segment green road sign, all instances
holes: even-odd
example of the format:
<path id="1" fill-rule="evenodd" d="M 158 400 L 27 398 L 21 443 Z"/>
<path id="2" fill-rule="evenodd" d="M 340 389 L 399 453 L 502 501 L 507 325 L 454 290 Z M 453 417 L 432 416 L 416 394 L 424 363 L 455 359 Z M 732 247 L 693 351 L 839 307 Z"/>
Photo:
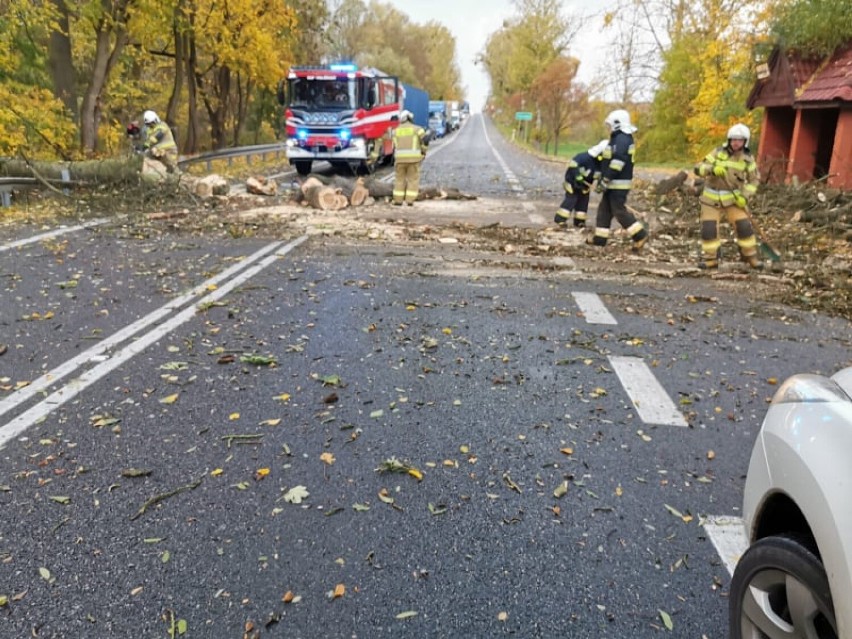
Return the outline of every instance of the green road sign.
<path id="1" fill-rule="evenodd" d="M 521 121 L 531 121 L 533 114 L 530 112 L 515 112 L 515 119 Z"/>

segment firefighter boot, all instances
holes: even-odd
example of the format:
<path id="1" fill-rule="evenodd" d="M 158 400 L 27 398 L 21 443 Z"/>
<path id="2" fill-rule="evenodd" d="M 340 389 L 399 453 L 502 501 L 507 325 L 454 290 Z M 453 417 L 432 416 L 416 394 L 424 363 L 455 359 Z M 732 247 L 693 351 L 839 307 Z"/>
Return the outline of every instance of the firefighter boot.
<path id="1" fill-rule="evenodd" d="M 699 265 L 699 269 L 711 270 L 715 270 L 719 268 L 719 263 L 721 255 L 721 248 L 718 248 L 714 254 L 708 255 L 703 253 L 703 258 Z"/>
<path id="2" fill-rule="evenodd" d="M 763 269 L 763 264 L 759 259 L 756 253 L 749 255 L 741 255 L 742 261 L 752 268 L 755 269 Z"/>
<path id="3" fill-rule="evenodd" d="M 631 238 L 632 242 L 631 252 L 636 253 L 640 253 L 642 249 L 647 242 L 648 238 L 648 232 L 644 225 L 640 222 L 636 221 L 628 227 L 627 231 Z"/>
<path id="4" fill-rule="evenodd" d="M 554 215 L 554 222 L 557 226 L 557 228 L 562 229 L 566 228 L 566 224 L 571 215 L 570 211 L 568 211 L 560 207 Z"/>

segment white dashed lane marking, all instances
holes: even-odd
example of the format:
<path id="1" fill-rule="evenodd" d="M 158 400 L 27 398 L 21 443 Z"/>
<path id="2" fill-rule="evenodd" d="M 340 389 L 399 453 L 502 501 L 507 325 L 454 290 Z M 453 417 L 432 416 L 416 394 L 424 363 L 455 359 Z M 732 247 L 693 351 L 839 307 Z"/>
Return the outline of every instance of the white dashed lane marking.
<path id="1" fill-rule="evenodd" d="M 647 424 L 668 425 L 686 427 L 687 423 L 682 415 L 647 365 L 641 358 L 634 357 L 610 356 L 609 360 L 640 417 Z"/>
<path id="2" fill-rule="evenodd" d="M 572 295 L 583 314 L 587 322 L 593 324 L 599 324 L 616 325 L 617 321 L 607 309 L 598 295 L 593 293 L 583 292 L 572 292 Z"/>
<path id="3" fill-rule="evenodd" d="M 707 518 L 704 526 L 710 539 L 727 569 L 731 576 L 739 559 L 748 547 L 748 540 L 743 521 L 741 518 L 729 516 L 712 516 Z"/>

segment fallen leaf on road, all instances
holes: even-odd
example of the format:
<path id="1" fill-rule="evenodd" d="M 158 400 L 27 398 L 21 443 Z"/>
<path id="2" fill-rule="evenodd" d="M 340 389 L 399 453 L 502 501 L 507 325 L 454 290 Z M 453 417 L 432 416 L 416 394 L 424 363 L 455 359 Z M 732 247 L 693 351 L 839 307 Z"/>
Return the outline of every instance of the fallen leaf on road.
<path id="1" fill-rule="evenodd" d="M 273 366 L 277 364 L 277 360 L 275 357 L 258 355 L 244 355 L 240 356 L 240 362 L 250 364 L 261 366 Z"/>
<path id="2" fill-rule="evenodd" d="M 289 490 L 283 495 L 283 499 L 287 502 L 297 504 L 299 504 L 310 495 L 305 486 L 297 485 Z"/>
<path id="3" fill-rule="evenodd" d="M 178 398 L 180 394 L 176 393 L 175 393 L 160 399 L 159 402 L 163 404 L 174 404 Z"/>
<path id="4" fill-rule="evenodd" d="M 666 612 L 662 610 L 658 610 L 661 619 L 667 630 L 673 630 L 673 622 L 670 615 Z"/>
<path id="5" fill-rule="evenodd" d="M 405 611 L 397 614 L 395 619 L 405 619 L 414 617 L 418 615 L 418 611 L 408 610 L 410 611 Z"/>
<path id="6" fill-rule="evenodd" d="M 329 465 L 334 464 L 336 460 L 333 454 L 329 452 L 325 452 L 320 455 L 320 460 Z"/>

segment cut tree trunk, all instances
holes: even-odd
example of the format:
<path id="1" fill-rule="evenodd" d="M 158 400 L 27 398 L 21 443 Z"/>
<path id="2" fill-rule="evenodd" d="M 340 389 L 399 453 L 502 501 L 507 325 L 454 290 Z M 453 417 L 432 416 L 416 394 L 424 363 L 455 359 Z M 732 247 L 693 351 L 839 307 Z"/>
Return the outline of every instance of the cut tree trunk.
<path id="1" fill-rule="evenodd" d="M 417 200 L 435 199 L 460 200 L 475 200 L 478 196 L 465 193 L 456 188 L 452 187 L 444 189 L 428 186 L 421 186 Z M 393 188 L 392 184 L 372 179 L 369 179 L 363 183 L 373 198 L 391 198 Z"/>
<path id="2" fill-rule="evenodd" d="M 365 183 L 363 178 L 351 179 L 341 176 L 326 176 L 318 174 L 310 174 L 301 185 L 301 189 L 304 194 L 305 189 L 318 184 L 322 184 L 332 188 L 346 197 L 348 204 L 355 206 L 361 206 L 372 195 Z"/>
<path id="3" fill-rule="evenodd" d="M 369 190 L 365 187 L 363 178 L 359 178 L 355 180 L 349 180 L 339 176 L 335 176 L 332 181 L 331 185 L 340 191 L 340 193 L 346 197 L 348 203 L 354 206 L 362 206 L 366 200 L 370 195 Z"/>

